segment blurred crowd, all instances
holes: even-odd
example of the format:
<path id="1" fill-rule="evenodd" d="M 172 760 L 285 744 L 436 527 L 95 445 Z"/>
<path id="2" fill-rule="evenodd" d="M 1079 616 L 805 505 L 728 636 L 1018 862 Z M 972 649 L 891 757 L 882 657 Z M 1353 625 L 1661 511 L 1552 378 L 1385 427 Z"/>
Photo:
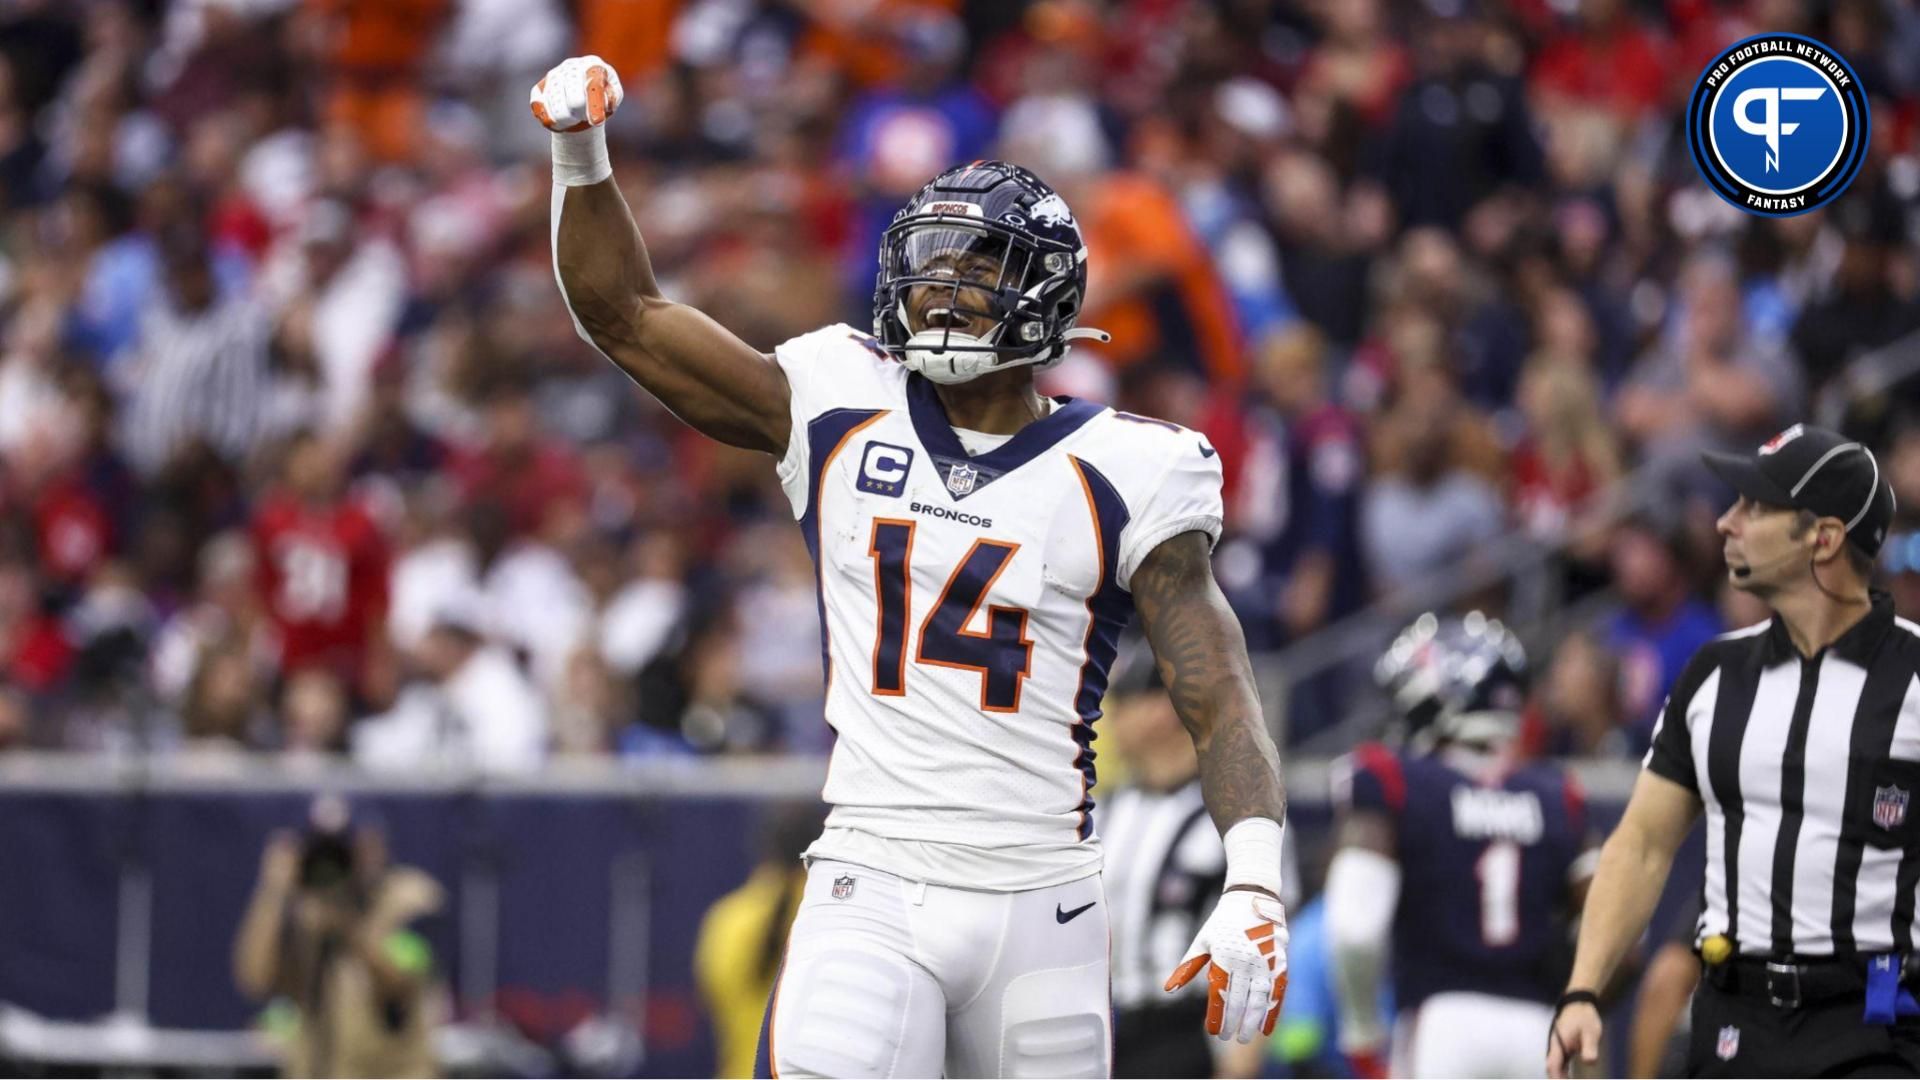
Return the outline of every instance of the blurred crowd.
<path id="1" fill-rule="evenodd" d="M 527 115 L 526 88 L 560 57 L 593 51 L 620 70 L 629 98 L 609 129 L 616 169 L 666 287 L 763 348 L 832 321 L 867 326 L 879 230 L 910 192 L 952 162 L 995 155 L 1029 165 L 1063 191 L 1089 238 L 1093 275 L 1083 323 L 1115 334 L 1046 375 L 1049 388 L 1201 428 L 1222 452 L 1229 514 L 1217 570 L 1258 651 L 1278 650 L 1365 606 L 1472 563 L 1512 534 L 1563 547 L 1570 596 L 1615 590 L 1619 602 L 1542 665 L 1533 710 L 1535 748 L 1571 754 L 1633 753 L 1677 668 L 1703 638 L 1759 616 L 1716 587 L 1719 493 L 1695 466 L 1700 448 L 1750 447 L 1798 418 L 1876 349 L 1920 349 L 1920 11 L 1892 0 L 1029 0 L 4 0 L 0 34 L 0 746 L 337 757 L 390 769 L 454 760 L 511 772 L 560 756 L 824 750 L 812 567 L 765 459 L 696 438 L 576 337 L 549 268 L 546 134 Z M 1811 33 L 1851 62 L 1872 103 L 1872 148 L 1851 190 L 1829 210 L 1777 221 L 1744 215 L 1697 181 L 1679 110 L 1715 50 L 1757 30 Z M 1899 387 L 1855 402 L 1847 421 L 1881 450 L 1903 508 L 1887 565 L 1906 613 L 1920 609 L 1920 419 Z M 1303 738 L 1339 718 L 1340 696 L 1302 699 L 1288 730 Z M 1631 475 L 1662 494 L 1622 521 L 1617 496 Z"/>

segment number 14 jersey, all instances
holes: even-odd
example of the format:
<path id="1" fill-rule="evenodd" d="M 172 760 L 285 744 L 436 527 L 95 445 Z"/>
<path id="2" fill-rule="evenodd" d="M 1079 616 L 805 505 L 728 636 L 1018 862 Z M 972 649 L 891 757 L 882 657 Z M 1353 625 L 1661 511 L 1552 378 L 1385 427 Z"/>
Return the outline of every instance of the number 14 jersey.
<path id="1" fill-rule="evenodd" d="M 823 796 L 832 807 L 825 834 L 809 852 L 932 883 L 1001 891 L 1046 887 L 1098 872 L 1100 853 L 1092 821 L 1093 733 L 1121 630 L 1132 616 L 1130 580 L 1141 559 L 1163 540 L 1190 530 L 1218 539 L 1222 517 L 1220 464 L 1212 447 L 1187 428 L 1068 398 L 989 453 L 969 455 L 951 426 L 931 382 L 897 364 L 864 335 L 840 324 L 788 341 L 775 351 L 791 387 L 792 434 L 777 471 L 815 561 L 827 683 L 825 716 L 838 735 Z"/>

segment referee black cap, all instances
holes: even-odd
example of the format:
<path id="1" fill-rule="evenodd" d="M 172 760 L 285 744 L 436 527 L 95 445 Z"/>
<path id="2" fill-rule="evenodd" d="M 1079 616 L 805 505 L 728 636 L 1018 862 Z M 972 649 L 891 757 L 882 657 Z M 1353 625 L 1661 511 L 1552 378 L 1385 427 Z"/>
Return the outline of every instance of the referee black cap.
<path id="1" fill-rule="evenodd" d="M 1863 444 L 1826 429 L 1798 423 L 1771 438 L 1751 456 L 1708 451 L 1701 456 L 1709 469 L 1738 493 L 1764 505 L 1799 509 L 1844 521 L 1849 540 L 1869 556 L 1876 555 L 1883 542 L 1894 511 L 1894 496 L 1872 452 Z"/>

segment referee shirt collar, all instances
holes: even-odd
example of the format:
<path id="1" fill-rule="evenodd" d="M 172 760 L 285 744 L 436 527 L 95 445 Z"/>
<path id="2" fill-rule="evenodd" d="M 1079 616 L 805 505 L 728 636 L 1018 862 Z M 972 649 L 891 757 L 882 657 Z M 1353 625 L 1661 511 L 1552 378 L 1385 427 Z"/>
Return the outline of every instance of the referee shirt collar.
<path id="1" fill-rule="evenodd" d="M 1894 621 L 1894 610 L 1891 595 L 1885 591 L 1873 588 L 1870 592 L 1871 604 L 1869 612 L 1822 652 L 1832 653 L 1863 668 L 1870 666 L 1880 644 Z M 1767 667 L 1800 657 L 1783 620 L 1777 613 L 1772 619 L 1765 637 L 1765 662 Z"/>

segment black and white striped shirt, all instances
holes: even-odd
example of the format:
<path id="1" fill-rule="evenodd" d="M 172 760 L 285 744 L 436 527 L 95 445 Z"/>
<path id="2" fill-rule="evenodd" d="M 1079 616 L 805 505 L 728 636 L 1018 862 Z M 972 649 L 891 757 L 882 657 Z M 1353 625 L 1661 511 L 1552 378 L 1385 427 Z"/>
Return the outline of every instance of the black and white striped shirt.
<path id="1" fill-rule="evenodd" d="M 202 438 L 228 462 L 241 462 L 254 443 L 268 388 L 267 353 L 270 326 L 255 304 L 239 296 L 222 298 L 200 312 L 181 312 L 163 296 L 144 313 L 138 345 L 121 378 L 124 397 L 120 433 L 124 454 L 139 472 L 150 475 L 160 470 L 188 439 Z"/>
<path id="2" fill-rule="evenodd" d="M 1920 627 L 1894 616 L 1890 597 L 1876 591 L 1870 613 L 1819 655 L 1801 658 L 1780 618 L 1723 636 L 1702 647 L 1681 675 L 1659 721 L 1645 767 L 1699 794 L 1706 809 L 1707 866 L 1696 942 L 1720 933 L 1731 937 L 1740 954 L 1807 957 L 1911 951 L 1916 934 L 1916 894 L 1920 887 L 1920 762 Z"/>
<path id="3" fill-rule="evenodd" d="M 1161 792 L 1139 787 L 1122 788 L 1105 801 L 1098 821 L 1104 856 L 1103 886 L 1109 907 L 1113 1004 L 1119 1010 L 1165 1005 L 1171 1000 L 1162 988 L 1167 976 L 1176 968 L 1224 886 L 1225 856 L 1220 837 L 1204 806 L 1198 779 L 1174 790 Z"/>

